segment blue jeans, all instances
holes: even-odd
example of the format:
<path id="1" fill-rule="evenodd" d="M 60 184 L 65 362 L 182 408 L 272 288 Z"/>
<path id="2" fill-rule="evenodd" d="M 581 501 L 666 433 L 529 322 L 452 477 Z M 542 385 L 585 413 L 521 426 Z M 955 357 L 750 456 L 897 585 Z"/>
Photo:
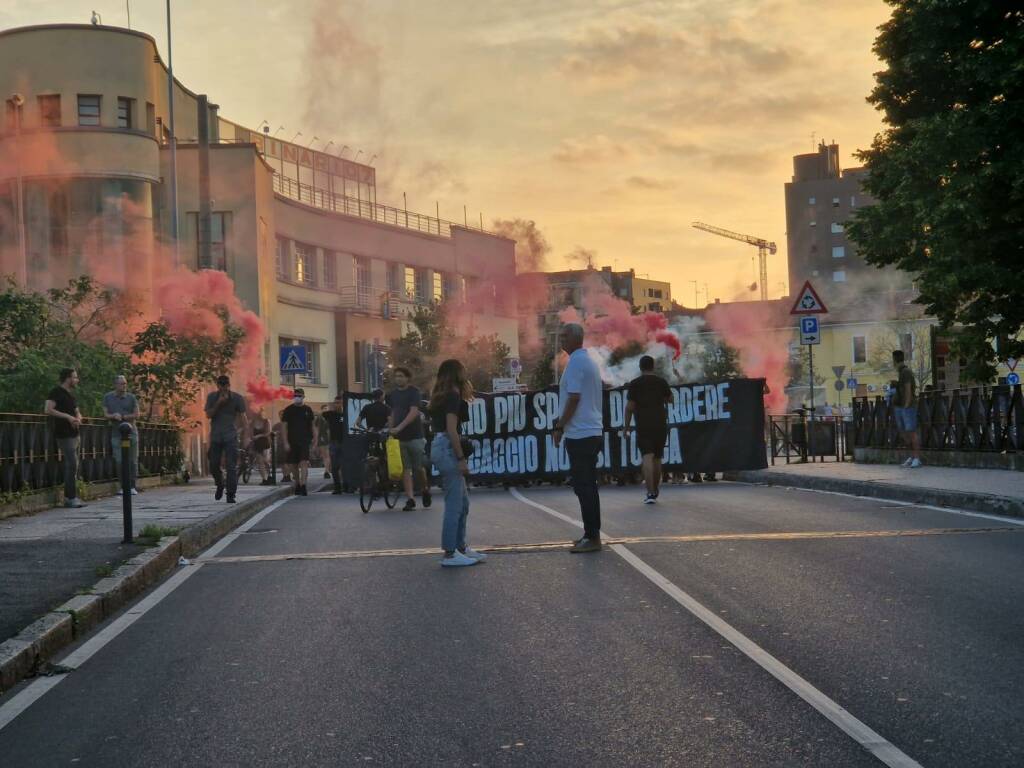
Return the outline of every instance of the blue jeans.
<path id="1" fill-rule="evenodd" d="M 445 501 L 445 506 L 442 531 L 442 547 L 447 553 L 466 549 L 466 527 L 469 508 L 468 491 L 465 478 L 460 471 L 456 457 L 447 434 L 442 433 L 434 437 L 431 448 L 431 460 L 440 472 Z"/>
<path id="2" fill-rule="evenodd" d="M 588 437 L 575 439 L 565 438 L 565 445 L 570 464 L 570 472 L 572 487 L 579 501 L 585 537 L 593 539 L 599 538 L 601 526 L 600 501 L 598 487 L 597 464 L 602 445 L 601 437 Z"/>
<path id="3" fill-rule="evenodd" d="M 898 431 L 903 433 L 916 432 L 918 427 L 917 420 L 917 408 L 913 406 L 909 407 L 901 407 L 897 406 L 893 408 L 896 426 Z"/>

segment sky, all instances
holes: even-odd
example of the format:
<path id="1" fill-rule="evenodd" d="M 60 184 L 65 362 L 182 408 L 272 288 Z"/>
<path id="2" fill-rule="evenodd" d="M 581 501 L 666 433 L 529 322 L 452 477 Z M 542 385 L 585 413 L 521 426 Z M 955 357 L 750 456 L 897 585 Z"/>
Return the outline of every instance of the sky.
<path id="1" fill-rule="evenodd" d="M 689 307 L 718 299 L 756 298 L 746 287 L 756 279 L 756 248 L 694 230 L 694 220 L 776 241 L 780 251 L 768 263 L 769 297 L 786 295 L 784 183 L 792 176 L 792 155 L 811 151 L 818 139 L 839 143 L 843 167 L 859 165 L 853 152 L 868 146 L 883 124 L 866 99 L 880 65 L 870 47 L 889 10 L 882 0 L 558 0 L 291 0 L 287 3 L 173 1 L 174 74 L 191 90 L 209 95 L 225 118 L 254 127 L 265 119 L 287 139 L 299 131 L 318 148 L 329 141 L 363 150 L 360 161 L 376 155 L 378 202 L 401 205 L 403 191 L 411 208 L 460 222 L 465 205 L 471 220 L 532 219 L 551 245 L 549 269 L 578 265 L 581 250 L 593 255 L 593 262 L 672 282 L 673 298 Z M 0 9 L 0 28 L 55 22 L 87 22 L 95 9 L 107 25 L 128 26 L 125 0 L 21 0 Z M 166 61 L 165 6 L 163 0 L 130 0 L 131 26 L 155 37 Z"/>

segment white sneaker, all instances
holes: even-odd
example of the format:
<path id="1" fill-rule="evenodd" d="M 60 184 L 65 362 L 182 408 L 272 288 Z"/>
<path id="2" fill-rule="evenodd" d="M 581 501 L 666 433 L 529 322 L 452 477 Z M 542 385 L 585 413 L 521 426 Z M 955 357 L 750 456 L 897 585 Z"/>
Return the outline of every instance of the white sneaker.
<path id="1" fill-rule="evenodd" d="M 139 493 L 137 489 L 133 488 L 131 490 L 131 495 L 135 496 Z"/>
<path id="2" fill-rule="evenodd" d="M 913 457 L 909 457 L 900 465 L 904 468 L 910 468 L 912 464 L 913 460 Z"/>
<path id="3" fill-rule="evenodd" d="M 909 463 L 909 468 L 918 468 L 922 466 L 921 460 L 917 458 L 913 458 L 910 464 Z"/>
<path id="4" fill-rule="evenodd" d="M 460 552 L 456 551 L 450 556 L 444 557 L 441 561 L 441 565 L 445 567 L 455 567 L 476 565 L 479 561 Z"/>
<path id="5" fill-rule="evenodd" d="M 462 554 L 479 562 L 483 562 L 487 559 L 487 555 L 479 552 L 468 546 L 463 550 Z"/>
<path id="6" fill-rule="evenodd" d="M 643 503 L 648 505 L 656 503 L 656 497 L 648 493 L 644 498 Z"/>
<path id="7" fill-rule="evenodd" d="M 118 488 L 116 491 L 116 495 L 121 496 L 123 495 L 123 490 L 122 488 Z"/>

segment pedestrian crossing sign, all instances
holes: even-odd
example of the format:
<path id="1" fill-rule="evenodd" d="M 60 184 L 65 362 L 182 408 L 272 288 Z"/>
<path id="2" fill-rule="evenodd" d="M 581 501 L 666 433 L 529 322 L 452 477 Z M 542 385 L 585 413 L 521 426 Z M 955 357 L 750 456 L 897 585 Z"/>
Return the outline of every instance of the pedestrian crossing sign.
<path id="1" fill-rule="evenodd" d="M 283 374 L 305 374 L 307 371 L 307 351 L 305 347 L 301 345 L 285 346 L 280 347 L 280 372 Z"/>

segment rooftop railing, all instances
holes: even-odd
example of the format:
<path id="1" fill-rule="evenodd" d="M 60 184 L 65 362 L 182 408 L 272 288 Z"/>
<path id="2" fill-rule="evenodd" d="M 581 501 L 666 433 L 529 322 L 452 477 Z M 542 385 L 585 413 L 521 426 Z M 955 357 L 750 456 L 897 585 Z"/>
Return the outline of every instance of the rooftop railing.
<path id="1" fill-rule="evenodd" d="M 273 179 L 273 190 L 283 196 L 310 206 L 338 213 L 370 220 L 376 222 L 442 237 L 451 237 L 451 227 L 456 226 L 488 234 L 487 230 L 466 223 L 460 224 L 414 212 L 331 192 L 321 188 L 299 182 L 275 172 Z"/>

